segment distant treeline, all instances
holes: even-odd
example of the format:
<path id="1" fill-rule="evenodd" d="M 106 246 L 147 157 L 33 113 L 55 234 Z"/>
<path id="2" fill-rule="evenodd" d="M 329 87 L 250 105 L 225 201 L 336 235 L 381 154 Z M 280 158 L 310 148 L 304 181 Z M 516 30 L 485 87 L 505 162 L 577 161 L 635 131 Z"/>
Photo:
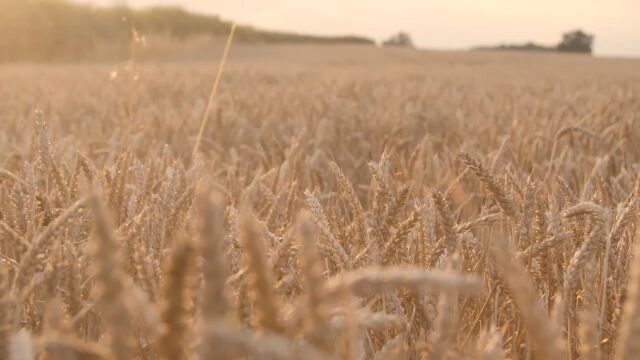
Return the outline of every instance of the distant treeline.
<path id="1" fill-rule="evenodd" d="M 472 50 L 507 50 L 530 51 L 536 51 L 545 52 L 554 51 L 563 52 L 584 53 L 591 54 L 594 40 L 594 36 L 586 33 L 581 30 L 574 30 L 563 34 L 560 42 L 555 46 L 545 46 L 530 42 L 522 44 L 503 44 L 496 46 L 481 46 L 472 48 Z"/>
<path id="2" fill-rule="evenodd" d="M 95 7 L 77 4 L 62 0 L 0 0 L 0 61 L 24 61 L 81 60 L 89 57 L 91 53 L 107 47 L 112 51 L 118 49 L 125 55 L 134 30 L 145 36 L 164 36 L 179 40 L 190 37 L 206 35 L 223 37 L 228 34 L 231 24 L 216 16 L 191 13 L 176 7 L 159 7 L 140 10 L 135 10 L 125 7 Z M 374 44 L 373 40 L 364 37 L 352 36 L 329 37 L 302 35 L 290 33 L 260 30 L 247 26 L 240 26 L 236 29 L 235 40 L 243 42 L 294 43 L 343 43 Z"/>
<path id="3" fill-rule="evenodd" d="M 503 44 L 496 46 L 482 46 L 474 47 L 473 50 L 511 50 L 532 51 L 540 51 L 544 52 L 553 51 L 557 51 L 556 47 L 544 46 L 535 43 L 529 42 L 524 44 Z"/>

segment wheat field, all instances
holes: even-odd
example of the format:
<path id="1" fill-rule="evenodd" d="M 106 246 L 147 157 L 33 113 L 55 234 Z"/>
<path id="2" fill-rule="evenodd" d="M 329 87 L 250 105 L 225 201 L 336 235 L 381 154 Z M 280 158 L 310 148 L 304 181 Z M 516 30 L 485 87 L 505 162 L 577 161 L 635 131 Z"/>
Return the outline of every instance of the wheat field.
<path id="1" fill-rule="evenodd" d="M 435 52 L 343 46 L 279 46 L 237 45 L 232 50 L 196 154 L 192 153 L 217 68 L 216 63 L 181 61 L 168 63 L 141 61 L 119 64 L 3 65 L 0 71 L 0 360 L 167 359 L 635 359 L 640 349 L 640 246 L 636 229 L 640 196 L 640 61 L 546 54 Z"/>

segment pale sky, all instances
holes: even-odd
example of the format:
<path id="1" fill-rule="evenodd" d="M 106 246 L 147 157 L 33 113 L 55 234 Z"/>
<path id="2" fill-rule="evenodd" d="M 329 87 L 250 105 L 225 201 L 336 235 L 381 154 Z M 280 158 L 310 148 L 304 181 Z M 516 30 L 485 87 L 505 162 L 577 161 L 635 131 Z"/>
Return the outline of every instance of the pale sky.
<path id="1" fill-rule="evenodd" d="M 599 55 L 640 57 L 640 0 L 181 0 L 75 0 L 84 3 L 104 4 L 125 3 L 134 7 L 157 5 L 177 5 L 192 11 L 215 14 L 223 18 L 264 29 L 290 31 L 308 34 L 329 35 L 353 34 L 367 36 L 379 41 L 392 33 L 403 30 L 411 34 L 417 46 L 430 49 L 464 49 L 477 45 L 492 45 L 500 43 L 519 43 L 531 40 L 540 44 L 556 45 L 564 31 L 580 28 L 595 35 L 595 53 Z"/>

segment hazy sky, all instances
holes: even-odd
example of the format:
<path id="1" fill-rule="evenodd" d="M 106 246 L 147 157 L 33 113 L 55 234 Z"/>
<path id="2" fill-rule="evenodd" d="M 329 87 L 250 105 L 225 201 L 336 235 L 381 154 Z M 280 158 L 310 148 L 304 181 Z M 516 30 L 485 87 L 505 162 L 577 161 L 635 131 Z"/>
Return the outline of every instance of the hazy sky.
<path id="1" fill-rule="evenodd" d="M 558 42 L 562 32 L 579 27 L 596 35 L 595 52 L 600 55 L 623 55 L 640 57 L 640 0 L 405 0 L 141 0 L 75 0 L 81 2 L 99 4 L 127 3 L 132 6 L 167 5 L 178 5 L 193 11 L 217 14 L 224 18 L 266 29 L 283 30 L 314 34 L 355 34 L 368 36 L 380 40 L 401 29 L 409 32 L 418 46 L 426 48 L 445 49 L 467 48 L 476 45 L 531 41 L 552 45 Z"/>

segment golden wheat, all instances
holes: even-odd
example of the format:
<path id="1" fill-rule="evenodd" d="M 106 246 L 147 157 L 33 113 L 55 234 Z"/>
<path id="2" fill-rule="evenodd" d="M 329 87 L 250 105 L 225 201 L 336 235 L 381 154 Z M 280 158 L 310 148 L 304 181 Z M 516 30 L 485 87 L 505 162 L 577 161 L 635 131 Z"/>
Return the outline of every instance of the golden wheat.
<path id="1" fill-rule="evenodd" d="M 631 359 L 637 355 L 639 256 L 637 220 L 640 191 L 640 91 L 637 61 L 542 54 L 533 59 L 522 54 L 442 53 L 336 46 L 235 46 L 224 55 L 225 74 L 212 74 L 210 65 L 137 63 L 130 79 L 107 76 L 122 69 L 99 65 L 5 65 L 0 68 L 0 285 L 0 359 L 456 359 Z"/>

